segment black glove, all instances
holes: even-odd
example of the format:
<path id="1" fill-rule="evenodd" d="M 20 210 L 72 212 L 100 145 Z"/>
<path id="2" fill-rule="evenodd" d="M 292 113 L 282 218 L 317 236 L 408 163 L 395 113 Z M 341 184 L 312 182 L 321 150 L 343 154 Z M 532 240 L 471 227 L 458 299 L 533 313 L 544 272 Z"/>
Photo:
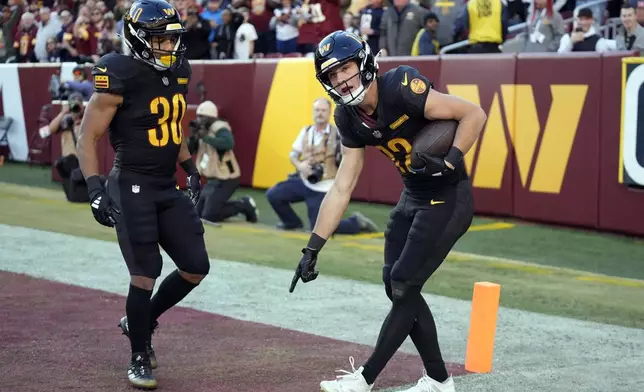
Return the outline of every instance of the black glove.
<path id="1" fill-rule="evenodd" d="M 194 206 L 196 206 L 199 200 L 201 191 L 201 181 L 200 176 L 194 162 L 190 158 L 180 163 L 180 165 L 187 174 L 187 183 L 189 192 L 189 196 Z"/>
<path id="2" fill-rule="evenodd" d="M 297 283 L 300 278 L 305 283 L 309 282 L 316 279 L 319 275 L 319 271 L 315 270 L 317 259 L 318 251 L 307 248 L 303 248 L 302 251 L 303 255 L 297 267 L 293 278 L 291 284 L 289 291 L 291 293 L 293 292 Z"/>
<path id="3" fill-rule="evenodd" d="M 424 162 L 424 166 L 420 167 L 411 166 L 411 172 L 418 174 L 423 174 L 431 176 L 441 176 L 452 171 L 463 158 L 463 153 L 456 147 L 452 146 L 445 157 L 441 157 L 433 156 L 423 152 L 416 152 L 417 157 Z M 446 164 L 446 162 L 450 162 L 451 167 Z"/>
<path id="4" fill-rule="evenodd" d="M 90 201 L 91 210 L 96 221 L 102 225 L 113 228 L 116 223 L 116 216 L 120 215 L 121 211 L 107 193 L 100 180 L 99 176 L 95 175 L 89 177 L 86 181 L 88 188 L 88 193 Z"/>
<path id="5" fill-rule="evenodd" d="M 294 274 L 289 291 L 291 293 L 293 292 L 298 281 L 301 278 L 304 283 L 306 283 L 316 279 L 319 275 L 319 271 L 315 270 L 318 252 L 322 249 L 326 241 L 326 240 L 315 233 L 312 233 L 306 248 L 302 249 L 303 256 L 302 256 Z"/>

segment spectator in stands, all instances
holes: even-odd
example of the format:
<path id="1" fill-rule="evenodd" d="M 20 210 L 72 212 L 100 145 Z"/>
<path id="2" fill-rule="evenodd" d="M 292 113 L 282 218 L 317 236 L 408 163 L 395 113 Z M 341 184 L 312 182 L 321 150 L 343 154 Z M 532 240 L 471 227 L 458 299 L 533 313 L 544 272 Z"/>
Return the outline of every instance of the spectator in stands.
<path id="1" fill-rule="evenodd" d="M 380 25 L 384 11 L 383 4 L 383 0 L 371 0 L 369 5 L 360 11 L 360 24 L 359 22 L 361 36 L 369 45 L 373 53 L 378 53 L 380 49 L 379 43 L 380 37 Z"/>
<path id="2" fill-rule="evenodd" d="M 84 18 L 88 20 L 90 19 L 91 15 L 91 11 L 90 7 L 86 4 L 79 7 L 77 15 L 77 19 L 80 18 Z"/>
<path id="3" fill-rule="evenodd" d="M 644 26 L 644 0 L 639 0 L 637 1 L 636 2 L 636 17 L 637 21 L 640 25 Z"/>
<path id="4" fill-rule="evenodd" d="M 92 62 L 98 62 L 98 39 L 97 35 L 98 31 L 94 25 L 90 21 L 89 17 L 79 16 L 76 21 L 73 29 L 74 41 L 74 47 L 77 53 L 76 61 L 85 62 L 85 61 Z"/>
<path id="5" fill-rule="evenodd" d="M 28 2 L 26 12 L 29 12 L 33 14 L 35 18 L 36 23 L 37 22 L 39 21 L 38 17 L 39 15 L 39 11 L 41 7 L 38 3 L 39 2 Z"/>
<path id="6" fill-rule="evenodd" d="M 459 16 L 454 26 L 454 36 L 456 42 L 469 29 L 469 34 L 467 37 L 470 43 L 468 50 L 469 53 L 501 53 L 500 46 L 504 41 L 507 36 L 509 16 L 506 5 L 503 4 L 502 0 L 470 0 Z"/>
<path id="7" fill-rule="evenodd" d="M 575 7 L 582 7 L 586 8 L 591 11 L 592 16 L 595 21 L 600 25 L 604 23 L 606 8 L 606 2 L 601 3 L 592 5 L 587 7 L 583 7 L 589 3 L 597 1 L 595 0 L 576 0 Z"/>
<path id="8" fill-rule="evenodd" d="M 620 16 L 622 24 L 622 31 L 616 36 L 616 42 L 617 50 L 633 50 L 640 51 L 640 55 L 644 55 L 644 29 L 641 25 L 637 23 L 635 15 L 635 8 L 630 4 L 626 3 L 622 5 Z"/>
<path id="9" fill-rule="evenodd" d="M 314 13 L 309 12 L 313 9 L 309 4 L 309 0 L 304 0 L 302 6 L 297 10 L 298 16 L 298 25 L 299 34 L 297 40 L 297 51 L 303 54 L 313 53 L 318 42 L 318 33 L 317 28 L 323 16 L 320 18 L 318 11 L 317 6 L 313 7 Z"/>
<path id="10" fill-rule="evenodd" d="M 58 47 L 58 44 L 55 37 L 47 39 L 46 48 L 46 56 L 40 62 L 55 63 L 60 63 L 61 61 L 60 55 L 60 51 Z"/>
<path id="11" fill-rule="evenodd" d="M 303 228 L 303 223 L 291 207 L 291 203 L 305 202 L 307 207 L 310 229 L 315 226 L 320 206 L 325 195 L 330 189 L 336 175 L 341 154 L 340 136 L 336 127 L 328 122 L 331 111 L 331 104 L 329 100 L 321 98 L 315 101 L 313 108 L 314 124 L 303 128 L 294 142 L 290 156 L 291 163 L 296 167 L 296 173 L 289 175 L 288 179 L 273 186 L 266 193 L 267 198 L 280 220 L 277 227 L 284 230 L 293 230 Z M 335 233 L 340 234 L 356 234 L 362 231 L 377 231 L 376 225 L 362 214 L 356 213 L 350 217 L 341 221 Z"/>
<path id="12" fill-rule="evenodd" d="M 38 61 L 35 54 L 36 35 L 38 31 L 38 27 L 35 22 L 35 15 L 30 12 L 25 12 L 21 17 L 20 26 L 13 42 L 13 46 L 16 51 L 16 62 L 21 63 L 32 63 Z"/>
<path id="13" fill-rule="evenodd" d="M 245 8 L 238 9 L 243 18 L 243 22 L 236 31 L 233 52 L 234 50 L 234 59 L 247 60 L 253 58 L 255 53 L 255 45 L 258 38 L 258 34 L 254 26 L 249 21 L 249 11 Z"/>
<path id="14" fill-rule="evenodd" d="M 380 41 L 379 45 L 383 56 L 407 56 L 411 55 L 412 47 L 417 34 L 424 26 L 426 10 L 408 0 L 393 0 L 394 6 L 387 8 L 384 12 L 380 28 Z"/>
<path id="15" fill-rule="evenodd" d="M 211 101 L 205 101 L 198 106 L 196 111 L 197 119 L 190 124 L 192 134 L 191 139 L 197 141 L 196 161 L 200 175 L 207 180 L 196 208 L 200 217 L 210 222 L 219 222 L 239 214 L 244 215 L 247 221 L 253 223 L 257 223 L 257 210 L 255 202 L 252 198 L 245 196 L 235 200 L 230 200 L 240 184 L 240 168 L 233 151 L 234 139 L 230 124 L 219 116 L 218 107 Z"/>
<path id="16" fill-rule="evenodd" d="M 50 38 L 55 38 L 62 26 L 62 23 L 56 12 L 52 13 L 48 7 L 44 7 L 39 10 L 40 21 L 38 23 L 38 33 L 37 31 L 35 50 L 36 58 L 40 61 L 45 61 L 48 55 L 48 52 L 46 46 Z"/>
<path id="17" fill-rule="evenodd" d="M 283 54 L 297 52 L 297 41 L 299 33 L 297 25 L 298 17 L 297 12 L 300 7 L 293 7 L 292 0 L 282 0 L 282 5 L 274 10 L 274 15 L 270 22 L 270 29 L 275 30 L 276 40 L 276 51 Z"/>
<path id="18" fill-rule="evenodd" d="M 565 32 L 565 25 L 561 14 L 555 10 L 552 3 L 545 0 L 535 0 L 534 4 L 534 8 L 530 9 L 527 22 L 528 24 L 528 34 L 525 38 L 525 45 L 521 50 L 527 52 L 556 52 L 559 48 L 561 39 Z"/>
<path id="19" fill-rule="evenodd" d="M 99 10 L 102 14 L 107 14 L 105 13 L 111 12 L 104 1 L 98 1 L 95 6 L 95 8 Z M 113 3 L 112 1 L 111 3 Z"/>
<path id="20" fill-rule="evenodd" d="M 131 5 L 131 3 L 124 0 L 118 0 L 113 8 L 114 18 L 117 21 L 121 21 L 127 10 Z"/>
<path id="21" fill-rule="evenodd" d="M 453 27 L 460 14 L 462 9 L 466 6 L 467 0 L 456 0 L 452 1 L 448 1 L 438 2 L 432 9 L 440 19 L 440 23 L 438 26 L 435 37 L 441 47 L 447 46 L 453 42 Z"/>
<path id="22" fill-rule="evenodd" d="M 212 46 L 212 59 L 233 59 L 233 49 L 236 27 L 233 23 L 233 14 L 231 9 L 225 9 L 222 13 L 222 23 L 216 27 L 215 32 L 211 46 Z"/>
<path id="23" fill-rule="evenodd" d="M 195 60 L 202 59 L 210 59 L 210 45 L 209 41 L 210 29 L 210 23 L 204 19 L 200 17 L 198 6 L 190 6 L 187 11 L 185 23 L 185 32 L 182 39 L 183 39 L 186 47 L 186 58 Z"/>
<path id="24" fill-rule="evenodd" d="M 304 0 L 299 12 L 300 16 L 298 23 L 299 28 L 298 47 L 299 52 L 306 54 L 314 52 L 316 45 L 327 35 L 337 30 L 341 30 L 344 28 L 341 16 L 341 9 L 347 6 L 351 0 Z"/>
<path id="25" fill-rule="evenodd" d="M 115 52 L 120 52 L 120 47 L 121 45 L 120 40 L 114 19 L 114 16 L 112 12 L 107 12 L 103 17 L 102 31 L 99 33 L 98 48 L 98 53 L 100 57 L 108 53 Z"/>
<path id="26" fill-rule="evenodd" d="M 20 15 L 16 16 L 18 17 L 13 16 L 12 12 L 10 8 L 5 5 L 2 9 L 2 17 L 0 20 L 0 32 L 2 35 L 2 41 L 0 49 L 0 62 L 4 63 L 7 59 L 13 56 L 13 40 L 14 36 L 12 34 L 13 27 L 19 20 Z"/>
<path id="27" fill-rule="evenodd" d="M 104 22 L 103 20 L 104 14 L 101 10 L 95 7 L 91 10 L 90 19 L 90 23 L 94 28 L 94 34 L 99 34 L 101 30 L 102 32 Z"/>
<path id="28" fill-rule="evenodd" d="M 581 8 L 578 13 L 573 33 L 566 34 L 562 37 L 558 51 L 558 53 L 591 51 L 602 52 L 616 50 L 616 42 L 604 38 L 598 34 L 593 26 L 593 14 L 590 8 Z"/>
<path id="29" fill-rule="evenodd" d="M 57 37 L 59 52 L 59 57 L 61 58 L 61 62 L 65 62 L 76 61 L 78 54 L 75 48 L 75 44 L 76 40 L 73 33 L 74 29 L 74 22 L 73 17 L 70 11 L 64 9 L 60 14 L 62 25 L 61 30 L 58 34 Z"/>
<path id="30" fill-rule="evenodd" d="M 411 56 L 425 55 L 438 55 L 440 51 L 440 45 L 437 39 L 437 32 L 440 22 L 438 16 L 433 12 L 428 12 L 425 16 L 425 28 L 419 31 L 417 35 L 413 46 Z"/>
<path id="31" fill-rule="evenodd" d="M 212 44 L 214 41 L 215 30 L 217 26 L 222 24 L 222 16 L 223 10 L 221 7 L 221 0 L 207 0 L 206 10 L 205 8 L 200 15 L 202 19 L 208 21 L 210 25 L 210 29 L 209 42 Z M 211 58 L 217 58 L 211 56 Z"/>
<path id="32" fill-rule="evenodd" d="M 342 17 L 344 30 L 345 31 L 352 33 L 359 36 L 360 32 L 356 24 L 355 23 L 355 19 L 354 15 L 349 12 L 345 12 Z"/>
<path id="33" fill-rule="evenodd" d="M 245 21 L 253 26 L 257 37 L 256 42 L 253 44 L 254 48 L 253 53 L 260 53 L 264 54 L 268 53 L 275 52 L 275 34 L 270 28 L 270 22 L 274 14 L 274 9 L 278 7 L 280 2 L 279 0 L 245 0 L 242 5 L 238 6 L 239 9 L 244 8 L 249 9 L 249 16 Z M 248 28 L 243 29 L 248 31 Z"/>

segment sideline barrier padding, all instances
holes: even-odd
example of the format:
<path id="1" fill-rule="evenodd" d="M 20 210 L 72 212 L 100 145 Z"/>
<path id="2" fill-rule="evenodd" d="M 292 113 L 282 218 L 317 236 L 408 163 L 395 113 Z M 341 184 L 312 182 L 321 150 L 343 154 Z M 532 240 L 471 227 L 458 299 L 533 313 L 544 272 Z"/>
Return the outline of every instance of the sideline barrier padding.
<path id="1" fill-rule="evenodd" d="M 414 66 L 429 78 L 439 91 L 451 93 L 480 104 L 488 114 L 488 122 L 478 143 L 465 158 L 474 186 L 476 212 L 481 213 L 517 217 L 537 221 L 644 235 L 644 193 L 630 190 L 618 181 L 622 85 L 621 59 L 631 54 L 624 52 L 603 55 L 594 53 L 556 55 L 546 54 L 455 55 L 408 58 L 380 58 L 381 72 L 402 64 Z M 205 87 L 206 97 L 219 105 L 221 116 L 230 121 L 236 140 L 235 151 L 242 170 L 241 185 L 267 188 L 293 171 L 287 157 L 293 140 L 302 127 L 312 122 L 311 106 L 314 99 L 325 94 L 315 79 L 312 59 L 265 59 L 254 61 L 193 62 L 193 73 L 187 102 L 193 106 L 199 103 L 198 83 Z M 2 100 L 5 108 L 15 99 L 22 98 L 26 129 L 15 131 L 13 142 L 26 144 L 37 131 L 37 119 L 41 106 L 49 101 L 48 80 L 59 67 L 9 64 L 0 67 L 18 67 L 20 91 L 2 88 Z M 354 196 L 356 200 L 390 203 L 397 203 L 402 183 L 394 167 L 386 157 L 375 149 L 367 149 L 365 167 Z M 101 143 L 102 171 L 107 173 L 111 167 L 112 152 L 106 140 Z M 52 140 L 52 161 L 59 156 L 59 141 Z M 185 184 L 183 173 L 178 172 L 179 184 Z M 6 86 L 13 85 L 0 80 Z"/>

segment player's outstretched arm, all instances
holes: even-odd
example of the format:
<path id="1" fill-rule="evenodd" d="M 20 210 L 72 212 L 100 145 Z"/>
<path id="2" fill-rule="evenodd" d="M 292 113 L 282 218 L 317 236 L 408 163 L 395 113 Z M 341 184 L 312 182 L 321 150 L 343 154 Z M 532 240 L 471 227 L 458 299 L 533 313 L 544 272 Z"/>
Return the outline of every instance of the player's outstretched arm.
<path id="1" fill-rule="evenodd" d="M 297 267 L 290 286 L 289 293 L 293 291 L 299 279 L 306 283 L 317 278 L 319 272 L 315 270 L 317 255 L 327 240 L 336 229 L 349 203 L 353 191 L 356 185 L 364 163 L 364 148 L 349 148 L 343 147 L 343 157 L 332 187 L 323 199 L 314 228 L 306 248 L 302 249 L 303 255 Z"/>
<path id="2" fill-rule="evenodd" d="M 91 98 L 82 119 L 80 129 L 80 135 L 77 142 L 77 154 L 81 170 L 86 179 L 99 174 L 99 165 L 98 158 L 97 143 L 103 136 L 106 132 L 118 107 L 122 103 L 123 99 L 121 96 L 107 93 L 94 93 Z"/>
<path id="3" fill-rule="evenodd" d="M 112 119 L 123 100 L 121 96 L 107 93 L 94 93 L 91 98 L 82 120 L 80 134 L 77 144 L 77 155 L 82 173 L 86 179 L 92 212 L 97 222 L 108 227 L 113 227 L 116 223 L 116 217 L 120 214 L 120 210 L 107 193 L 99 177 L 99 169 L 97 143 L 106 132 Z"/>
<path id="4" fill-rule="evenodd" d="M 481 107 L 459 97 L 447 94 L 443 94 L 433 89 L 431 89 L 427 96 L 424 110 L 425 118 L 432 120 L 441 119 L 448 120 L 452 119 L 460 122 L 454 139 L 453 145 L 457 150 L 452 149 L 444 160 L 450 164 L 454 164 L 461 159 L 471 148 L 479 136 L 487 119 L 487 116 Z M 452 158 L 449 154 L 461 156 Z"/>

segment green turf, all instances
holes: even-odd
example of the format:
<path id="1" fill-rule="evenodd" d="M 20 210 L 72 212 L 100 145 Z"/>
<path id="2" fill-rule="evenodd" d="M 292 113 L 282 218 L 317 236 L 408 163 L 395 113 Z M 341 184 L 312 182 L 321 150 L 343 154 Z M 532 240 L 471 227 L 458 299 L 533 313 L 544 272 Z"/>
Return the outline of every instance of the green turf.
<path id="1" fill-rule="evenodd" d="M 471 299 L 473 282 L 491 281 L 502 284 L 502 305 L 515 308 L 594 321 L 644 328 L 644 309 L 636 298 L 644 298 L 644 282 L 593 276 L 587 272 L 607 272 L 607 275 L 643 278 L 641 263 L 644 258 L 641 242 L 621 237 L 523 224 L 519 224 L 514 228 L 495 231 L 471 231 L 465 235 L 456 248 L 460 251 L 492 256 L 517 258 L 539 264 L 519 264 L 507 261 L 459 255 L 449 258 L 424 288 L 428 292 L 463 299 Z M 243 261 L 289 269 L 294 268 L 300 255 L 299 250 L 306 241 L 307 233 L 288 233 L 272 230 L 276 218 L 267 207 L 261 192 L 243 189 L 240 193 L 250 193 L 255 197 L 261 209 L 262 224 L 229 223 L 220 228 L 207 227 L 206 240 L 210 256 L 214 258 Z M 0 184 L 0 223 L 12 224 L 81 236 L 114 241 L 114 232 L 95 223 L 86 203 L 74 204 L 66 202 L 62 191 Z M 380 283 L 383 239 L 358 239 L 348 236 L 339 236 L 326 246 L 319 262 L 321 273 Z M 386 222 L 390 207 L 353 203 L 351 209 L 356 209 L 370 215 L 382 225 Z M 0 181 L 7 179 L 4 172 L 25 170 L 5 166 L 0 169 Z M 492 222 L 488 219 L 476 219 L 476 225 Z M 552 268 L 545 265 L 568 268 Z"/>

